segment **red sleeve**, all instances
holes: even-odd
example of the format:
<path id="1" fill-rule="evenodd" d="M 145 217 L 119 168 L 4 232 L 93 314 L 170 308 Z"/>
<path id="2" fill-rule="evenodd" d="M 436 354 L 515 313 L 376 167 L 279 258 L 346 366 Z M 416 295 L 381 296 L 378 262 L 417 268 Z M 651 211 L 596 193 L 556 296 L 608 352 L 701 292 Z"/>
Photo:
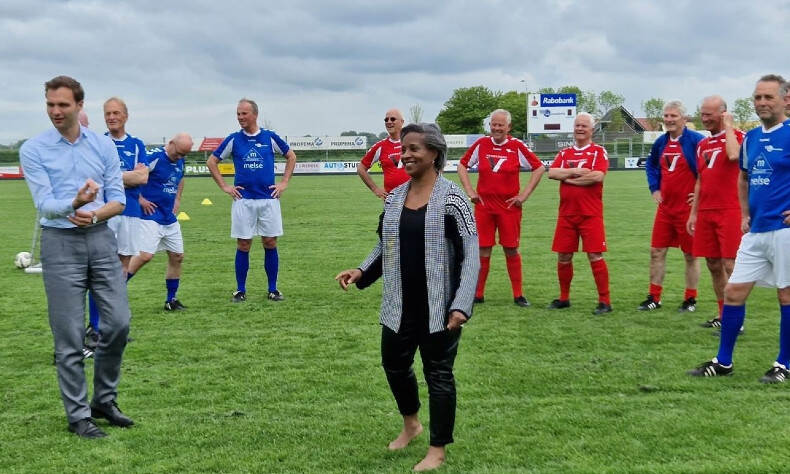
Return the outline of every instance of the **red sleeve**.
<path id="1" fill-rule="evenodd" d="M 599 145 L 596 150 L 596 154 L 595 161 L 593 169 L 595 171 L 600 171 L 606 173 L 608 170 L 609 165 L 608 154 L 605 148 Z"/>
<path id="2" fill-rule="evenodd" d="M 466 168 L 470 168 L 469 163 L 472 156 L 472 155 L 479 145 L 477 140 L 472 146 L 467 149 L 460 161 L 459 164 L 465 167 Z"/>
<path id="3" fill-rule="evenodd" d="M 526 160 L 532 170 L 536 169 L 543 166 L 543 163 L 539 159 L 522 141 L 516 140 L 518 144 L 518 148 L 521 156 L 519 157 L 522 165 L 524 164 L 522 158 Z"/>
<path id="4" fill-rule="evenodd" d="M 554 160 L 550 166 L 550 168 L 563 168 L 563 150 L 562 150 L 555 156 Z"/>
<path id="5" fill-rule="evenodd" d="M 380 141 L 373 145 L 366 153 L 360 162 L 365 168 L 369 169 L 373 163 L 375 157 L 377 160 L 377 152 L 381 149 L 382 142 Z"/>
<path id="6" fill-rule="evenodd" d="M 738 129 L 735 129 L 734 131 L 739 144 L 742 144 L 745 137 L 745 133 L 742 131 Z"/>

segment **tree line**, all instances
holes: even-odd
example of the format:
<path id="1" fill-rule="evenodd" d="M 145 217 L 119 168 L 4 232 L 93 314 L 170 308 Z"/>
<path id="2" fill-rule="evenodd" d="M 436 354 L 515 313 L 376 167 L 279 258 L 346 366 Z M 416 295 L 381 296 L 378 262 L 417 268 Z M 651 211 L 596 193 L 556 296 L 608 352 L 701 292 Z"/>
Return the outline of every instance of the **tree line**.
<path id="1" fill-rule="evenodd" d="M 512 116 L 512 136 L 524 136 L 526 125 L 526 107 L 527 93 L 514 91 L 493 91 L 483 85 L 455 89 L 452 95 L 444 104 L 436 119 L 443 132 L 449 134 L 475 134 L 484 133 L 483 120 L 495 109 L 500 108 L 508 110 Z M 570 85 L 557 88 L 541 88 L 537 92 L 543 94 L 554 93 L 577 94 L 577 112 L 587 112 L 598 118 L 606 114 L 609 110 L 622 106 L 625 102 L 625 97 L 613 91 L 607 90 L 599 92 L 583 90 L 577 86 Z M 751 128 L 754 117 L 751 97 L 737 99 L 730 107 L 730 111 L 733 115 L 738 126 L 743 129 Z M 641 104 L 645 116 L 656 129 L 662 122 L 664 98 L 651 98 Z M 698 105 L 695 112 L 689 111 L 691 120 L 697 129 L 703 129 Z"/>

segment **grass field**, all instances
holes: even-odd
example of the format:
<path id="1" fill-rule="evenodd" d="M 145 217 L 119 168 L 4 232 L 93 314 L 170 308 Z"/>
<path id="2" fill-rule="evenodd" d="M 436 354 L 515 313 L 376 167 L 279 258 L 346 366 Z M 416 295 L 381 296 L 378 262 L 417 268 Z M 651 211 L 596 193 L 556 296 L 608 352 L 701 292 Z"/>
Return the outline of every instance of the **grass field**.
<path id="1" fill-rule="evenodd" d="M 127 348 L 118 404 L 138 423 L 131 430 L 108 428 L 109 439 L 85 442 L 68 433 L 52 362 L 52 344 L 41 277 L 13 269 L 13 254 L 29 247 L 35 212 L 23 181 L 0 182 L 0 235 L 4 244 L 0 252 L 0 468 L 1 472 L 406 472 L 427 449 L 427 431 L 403 452 L 389 453 L 385 444 L 399 432 L 400 418 L 380 366 L 378 313 L 380 283 L 365 291 L 340 292 L 332 278 L 340 270 L 358 265 L 373 245 L 380 204 L 355 176 L 295 176 L 282 201 L 286 234 L 280 241 L 280 287 L 287 299 L 277 304 L 266 300 L 261 246 L 253 248 L 246 305 L 228 303 L 235 284 L 233 269 L 234 242 L 229 238 L 229 200 L 209 178 L 188 178 L 182 206 L 192 219 L 182 224 L 187 254 L 179 297 L 190 309 L 178 314 L 163 313 L 165 258 L 160 254 L 129 283 L 133 341 Z M 501 249 L 494 253 L 485 304 L 479 305 L 463 336 L 455 370 L 459 397 L 455 439 L 442 472 L 785 472 L 788 466 L 781 447 L 788 434 L 788 386 L 764 386 L 757 381 L 776 356 L 779 317 L 774 291 L 755 289 L 747 310 L 746 330 L 735 353 L 736 370 L 733 377 L 698 381 L 684 372 L 715 354 L 718 340 L 698 324 L 715 313 L 716 305 L 703 263 L 698 313 L 684 316 L 675 312 L 683 297 L 683 263 L 679 251 L 670 250 L 663 309 L 646 315 L 634 309 L 646 294 L 649 238 L 653 209 L 642 172 L 611 172 L 605 184 L 606 216 L 614 313 L 604 317 L 590 316 L 597 299 L 586 257 L 577 254 L 570 309 L 553 313 L 543 309 L 557 294 L 554 253 L 549 252 L 558 199 L 556 182 L 545 180 L 525 206 L 522 241 L 525 293 L 534 306 L 524 310 L 513 305 Z M 422 422 L 427 423 L 427 393 L 421 380 Z M 199 205 L 208 196 L 214 206 Z"/>

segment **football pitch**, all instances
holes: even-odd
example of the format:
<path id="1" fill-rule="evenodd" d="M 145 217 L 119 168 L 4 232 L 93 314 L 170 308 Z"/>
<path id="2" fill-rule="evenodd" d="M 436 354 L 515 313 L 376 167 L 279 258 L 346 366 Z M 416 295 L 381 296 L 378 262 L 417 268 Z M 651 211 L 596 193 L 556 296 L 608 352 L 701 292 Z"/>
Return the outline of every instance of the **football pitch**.
<path id="1" fill-rule="evenodd" d="M 230 238 L 230 199 L 208 178 L 187 178 L 181 208 L 192 220 L 182 222 L 186 254 L 179 298 L 189 309 L 178 313 L 163 312 L 165 255 L 160 254 L 129 282 L 132 341 L 125 352 L 118 403 L 137 423 L 128 431 L 99 424 L 111 437 L 88 442 L 68 433 L 52 360 L 52 342 L 41 275 L 28 275 L 12 266 L 15 253 L 29 249 L 35 211 L 24 181 L 0 181 L 0 234 L 4 243 L 0 255 L 0 471 L 19 472 L 406 472 L 424 456 L 428 443 L 428 402 L 418 356 L 415 361 L 423 405 L 420 418 L 427 430 L 402 452 L 387 452 L 386 445 L 400 430 L 401 420 L 380 365 L 378 311 L 382 285 L 343 293 L 333 279 L 340 270 L 358 265 L 373 246 L 381 204 L 355 176 L 294 176 L 282 199 L 285 234 L 279 241 L 281 302 L 267 301 L 262 247 L 257 242 L 252 249 L 247 303 L 233 305 L 235 243 Z M 557 311 L 543 309 L 557 295 L 556 256 L 550 250 L 558 202 L 557 182 L 545 179 L 525 204 L 521 247 L 525 295 L 534 305 L 526 310 L 513 305 L 502 248 L 495 248 L 484 304 L 478 306 L 463 333 L 455 370 L 459 400 L 454 444 L 448 446 L 448 462 L 438 472 L 786 472 L 783 443 L 788 437 L 787 385 L 766 386 L 757 382 L 776 357 L 779 319 L 775 290 L 755 289 L 748 303 L 745 334 L 738 339 L 733 377 L 694 380 L 684 372 L 716 354 L 718 339 L 698 324 L 716 314 L 716 302 L 703 261 L 697 313 L 680 314 L 675 310 L 683 298 L 683 260 L 678 249 L 669 250 L 663 309 L 645 314 L 635 310 L 648 291 L 649 240 L 654 209 L 642 171 L 609 172 L 604 189 L 613 313 L 599 318 L 590 314 L 598 300 L 586 256 L 577 253 L 570 309 Z M 92 359 L 85 367 L 92 378 Z"/>

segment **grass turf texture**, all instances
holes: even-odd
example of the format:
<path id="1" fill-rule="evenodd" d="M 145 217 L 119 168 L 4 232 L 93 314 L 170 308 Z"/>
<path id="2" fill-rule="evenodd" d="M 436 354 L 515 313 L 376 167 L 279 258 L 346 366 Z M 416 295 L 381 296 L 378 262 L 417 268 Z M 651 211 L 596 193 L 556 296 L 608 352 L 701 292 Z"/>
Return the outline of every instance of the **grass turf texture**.
<path id="1" fill-rule="evenodd" d="M 229 303 L 234 287 L 234 243 L 229 237 L 229 200 L 209 178 L 188 178 L 181 207 L 192 219 L 182 224 L 187 252 L 179 297 L 190 309 L 177 313 L 163 313 L 165 256 L 160 254 L 129 283 L 133 338 L 125 354 L 118 403 L 137 423 L 131 430 L 106 427 L 110 438 L 86 443 L 68 432 L 52 362 L 52 344 L 41 277 L 13 269 L 13 255 L 28 248 L 35 214 L 24 181 L 0 182 L 0 217 L 3 247 L 0 251 L 0 407 L 0 463 L 4 472 L 233 472 L 407 472 L 427 450 L 428 397 L 417 362 L 426 432 L 402 452 L 388 453 L 385 445 L 398 434 L 401 422 L 380 365 L 378 311 L 381 284 L 364 291 L 341 292 L 332 278 L 339 270 L 358 265 L 373 245 L 380 204 L 355 176 L 296 176 L 282 199 L 286 235 L 280 240 L 280 287 L 287 299 L 279 303 L 267 301 L 261 244 L 253 247 L 246 304 Z M 649 238 L 654 207 L 641 172 L 612 172 L 605 181 L 605 202 L 614 314 L 592 317 L 596 295 L 586 256 L 577 253 L 570 309 L 551 312 L 543 308 L 558 295 L 555 256 L 550 250 L 558 200 L 557 183 L 545 179 L 525 206 L 522 240 L 525 294 L 534 305 L 526 310 L 513 305 L 501 248 L 495 248 L 485 301 L 464 330 L 455 370 L 459 397 L 455 439 L 442 472 L 780 472 L 787 464 L 773 446 L 787 434 L 787 386 L 763 386 L 757 380 L 775 359 L 779 317 L 774 290 L 756 289 L 747 306 L 746 332 L 736 349 L 734 377 L 696 380 L 684 372 L 715 354 L 718 340 L 698 325 L 717 311 L 708 273 L 703 264 L 698 311 L 689 315 L 675 312 L 683 297 L 683 261 L 678 249 L 669 252 L 663 309 L 647 314 L 635 310 L 647 291 Z M 199 205 L 208 196 L 215 205 Z"/>

